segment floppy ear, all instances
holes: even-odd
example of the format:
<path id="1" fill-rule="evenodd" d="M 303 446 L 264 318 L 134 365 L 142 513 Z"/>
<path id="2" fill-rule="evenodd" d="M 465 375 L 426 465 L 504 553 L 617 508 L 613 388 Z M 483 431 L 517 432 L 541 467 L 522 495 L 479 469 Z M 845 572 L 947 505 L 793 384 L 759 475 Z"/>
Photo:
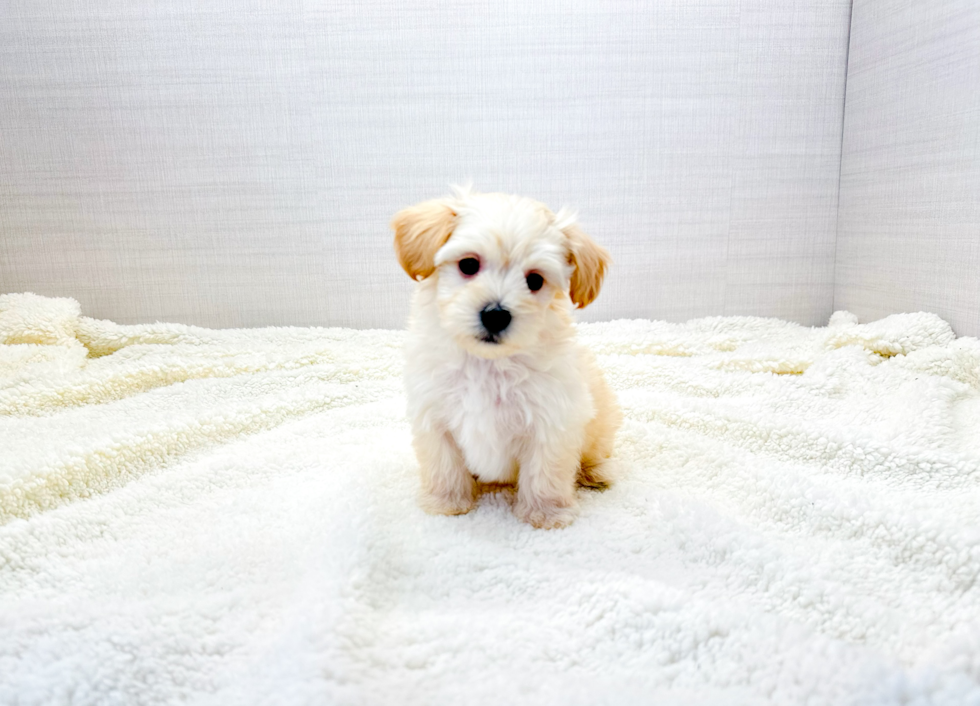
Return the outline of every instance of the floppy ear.
<path id="1" fill-rule="evenodd" d="M 611 263 L 611 257 L 607 250 L 597 244 L 576 224 L 571 224 L 562 229 L 569 241 L 569 262 L 574 266 L 570 286 L 570 296 L 577 308 L 585 308 L 598 296 L 606 269 Z"/>
<path id="2" fill-rule="evenodd" d="M 455 225 L 456 212 L 447 200 L 437 199 L 421 203 L 398 212 L 391 221 L 391 227 L 395 231 L 394 246 L 397 257 L 402 267 L 413 280 L 421 280 L 430 276 L 435 270 L 434 258 L 439 248 L 448 241 Z"/>

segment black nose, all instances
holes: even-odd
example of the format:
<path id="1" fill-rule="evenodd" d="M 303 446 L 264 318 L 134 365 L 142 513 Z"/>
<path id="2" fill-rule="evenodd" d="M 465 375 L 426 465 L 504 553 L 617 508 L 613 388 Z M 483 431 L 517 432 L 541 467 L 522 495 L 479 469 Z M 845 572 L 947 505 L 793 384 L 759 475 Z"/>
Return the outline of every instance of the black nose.
<path id="1" fill-rule="evenodd" d="M 509 311 L 503 308 L 498 304 L 492 304 L 483 309 L 480 314 L 481 321 L 486 331 L 492 335 L 498 334 L 506 329 L 511 321 L 511 315 Z"/>

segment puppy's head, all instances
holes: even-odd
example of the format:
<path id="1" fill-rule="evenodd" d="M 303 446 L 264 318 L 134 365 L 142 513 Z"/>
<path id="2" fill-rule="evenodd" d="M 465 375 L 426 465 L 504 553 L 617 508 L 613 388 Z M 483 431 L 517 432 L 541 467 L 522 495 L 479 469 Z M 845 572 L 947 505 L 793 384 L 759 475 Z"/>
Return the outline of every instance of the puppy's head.
<path id="1" fill-rule="evenodd" d="M 545 342 L 569 322 L 567 312 L 572 304 L 582 309 L 597 297 L 610 256 L 577 226 L 574 215 L 561 210 L 557 215 L 536 200 L 501 194 L 477 194 L 458 189 L 452 197 L 428 201 L 400 211 L 393 220 L 396 253 L 403 269 L 416 281 L 427 280 L 434 288 L 440 326 L 465 350 L 485 358 L 501 358 Z"/>

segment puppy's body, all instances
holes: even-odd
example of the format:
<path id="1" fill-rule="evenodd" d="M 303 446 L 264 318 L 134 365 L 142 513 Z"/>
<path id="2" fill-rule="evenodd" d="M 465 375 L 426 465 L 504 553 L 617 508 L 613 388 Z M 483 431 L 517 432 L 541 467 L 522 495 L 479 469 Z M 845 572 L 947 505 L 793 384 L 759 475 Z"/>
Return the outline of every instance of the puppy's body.
<path id="1" fill-rule="evenodd" d="M 575 341 L 571 312 L 577 274 L 580 303 L 588 303 L 597 293 L 608 255 L 564 218 L 557 217 L 537 202 L 498 194 L 476 195 L 461 191 L 456 198 L 424 204 L 402 212 L 395 218 L 396 246 L 403 267 L 420 282 L 413 301 L 406 366 L 406 384 L 416 449 L 422 472 L 424 504 L 429 511 L 447 514 L 466 513 L 475 503 L 478 483 L 518 483 L 516 514 L 541 528 L 562 526 L 573 519 L 576 483 L 601 487 L 610 481 L 603 467 L 612 452 L 613 439 L 621 419 L 619 409 L 590 353 Z M 479 271 L 467 275 L 465 260 L 478 262 Z M 504 322 L 491 318 L 505 311 Z M 594 263 L 591 274 L 582 260 Z"/>
<path id="2" fill-rule="evenodd" d="M 485 483 L 511 483 L 516 481 L 520 458 L 528 447 L 543 444 L 582 445 L 581 431 L 595 415 L 595 405 L 587 383 L 593 372 L 588 353 L 573 341 L 570 327 L 562 327 L 540 345 L 501 359 L 488 359 L 475 356 L 454 345 L 433 346 L 431 341 L 441 333 L 435 308 L 425 299 L 433 299 L 434 288 L 425 281 L 417 292 L 408 348 L 406 373 L 410 416 L 422 425 L 444 428 L 451 432 L 471 472 Z"/>

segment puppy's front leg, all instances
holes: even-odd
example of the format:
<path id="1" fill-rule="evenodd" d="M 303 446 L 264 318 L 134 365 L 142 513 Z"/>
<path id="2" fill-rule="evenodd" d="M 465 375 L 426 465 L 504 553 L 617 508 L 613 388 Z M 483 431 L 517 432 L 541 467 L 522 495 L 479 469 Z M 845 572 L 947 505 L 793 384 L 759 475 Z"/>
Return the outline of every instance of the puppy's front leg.
<path id="1" fill-rule="evenodd" d="M 563 444 L 565 438 L 545 445 L 532 441 L 521 460 L 518 484 L 518 491 L 514 511 L 519 518 L 539 528 L 549 529 L 562 527 L 571 523 L 576 513 L 575 489 L 580 460 L 580 450 L 573 444 Z"/>
<path id="2" fill-rule="evenodd" d="M 451 435 L 447 432 L 416 429 L 414 435 L 414 446 L 419 463 L 422 481 L 422 492 L 421 503 L 424 510 L 434 514 L 454 515 L 467 513 L 474 507 L 477 489 L 475 479 L 467 470 L 463 456 Z"/>

